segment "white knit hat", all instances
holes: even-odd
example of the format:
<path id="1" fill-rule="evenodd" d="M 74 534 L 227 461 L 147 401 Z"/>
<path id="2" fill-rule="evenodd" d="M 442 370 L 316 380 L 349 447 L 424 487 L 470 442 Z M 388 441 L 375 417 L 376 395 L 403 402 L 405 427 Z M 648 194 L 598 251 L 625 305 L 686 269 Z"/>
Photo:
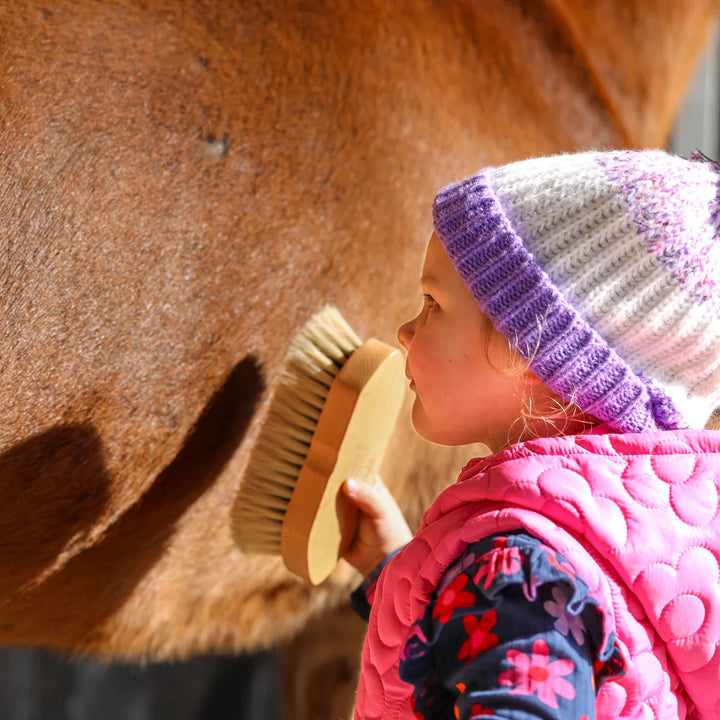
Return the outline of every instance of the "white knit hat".
<path id="1" fill-rule="evenodd" d="M 619 151 L 538 158 L 483 171 L 439 193 L 434 206 L 435 229 L 454 264 L 485 313 L 508 338 L 546 385 L 585 411 L 624 431 L 640 431 L 653 428 L 702 427 L 720 400 L 720 240 L 718 236 L 720 169 L 717 163 L 683 159 L 660 151 Z"/>

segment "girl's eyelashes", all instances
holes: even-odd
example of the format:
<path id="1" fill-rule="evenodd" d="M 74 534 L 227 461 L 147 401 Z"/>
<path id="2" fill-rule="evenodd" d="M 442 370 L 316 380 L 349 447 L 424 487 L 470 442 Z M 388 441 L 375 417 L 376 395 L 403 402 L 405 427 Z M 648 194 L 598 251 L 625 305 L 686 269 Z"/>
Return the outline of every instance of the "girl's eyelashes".
<path id="1" fill-rule="evenodd" d="M 430 308 L 431 308 L 437 305 L 437 303 L 433 297 L 429 294 L 425 293 L 423 295 L 423 299 L 425 307 Z"/>

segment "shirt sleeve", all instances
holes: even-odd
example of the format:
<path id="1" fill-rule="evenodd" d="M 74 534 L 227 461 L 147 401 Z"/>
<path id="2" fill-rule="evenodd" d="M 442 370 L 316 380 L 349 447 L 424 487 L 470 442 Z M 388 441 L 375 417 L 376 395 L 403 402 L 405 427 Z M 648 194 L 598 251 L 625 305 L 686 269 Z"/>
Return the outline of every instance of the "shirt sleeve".
<path id="1" fill-rule="evenodd" d="M 588 587 L 561 555 L 525 532 L 489 537 L 468 547 L 461 557 L 448 569 L 422 619 L 416 623 L 402 653 L 400 676 L 414 686 L 414 710 L 416 718 L 446 718 L 459 720 L 484 716 L 530 720 L 534 718 L 565 720 L 592 720 L 595 716 L 595 696 L 598 687 L 606 678 L 624 673 L 623 660 L 613 634 L 603 632 L 603 609 L 590 592 Z"/>

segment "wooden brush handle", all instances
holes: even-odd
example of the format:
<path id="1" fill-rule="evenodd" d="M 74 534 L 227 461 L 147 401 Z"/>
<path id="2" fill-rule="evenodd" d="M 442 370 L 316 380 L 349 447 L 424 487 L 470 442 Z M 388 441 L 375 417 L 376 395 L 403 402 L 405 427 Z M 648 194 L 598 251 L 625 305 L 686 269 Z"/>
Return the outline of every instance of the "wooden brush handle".
<path id="1" fill-rule="evenodd" d="M 343 482 L 350 477 L 366 482 L 373 481 L 383 457 L 404 397 L 404 360 L 398 350 L 375 339 L 369 339 L 349 357 L 331 386 L 284 518 L 281 535 L 282 557 L 288 569 L 315 584 L 322 582 L 336 566 L 340 555 L 352 538 L 343 538 L 336 510 L 337 493 Z"/>

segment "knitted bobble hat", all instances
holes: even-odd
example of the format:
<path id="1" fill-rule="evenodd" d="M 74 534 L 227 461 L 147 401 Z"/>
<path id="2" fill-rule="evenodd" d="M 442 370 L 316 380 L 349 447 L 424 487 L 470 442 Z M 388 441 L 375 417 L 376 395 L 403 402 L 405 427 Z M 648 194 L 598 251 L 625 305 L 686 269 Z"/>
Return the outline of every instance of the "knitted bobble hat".
<path id="1" fill-rule="evenodd" d="M 528 362 L 530 367 L 549 388 L 586 412 L 625 432 L 703 426 L 720 400 L 720 244 L 717 227 L 720 210 L 720 166 L 711 161 L 687 160 L 659 151 L 594 152 L 538 158 L 487 169 L 438 193 L 433 209 L 435 229 L 452 262 L 486 315 Z"/>

